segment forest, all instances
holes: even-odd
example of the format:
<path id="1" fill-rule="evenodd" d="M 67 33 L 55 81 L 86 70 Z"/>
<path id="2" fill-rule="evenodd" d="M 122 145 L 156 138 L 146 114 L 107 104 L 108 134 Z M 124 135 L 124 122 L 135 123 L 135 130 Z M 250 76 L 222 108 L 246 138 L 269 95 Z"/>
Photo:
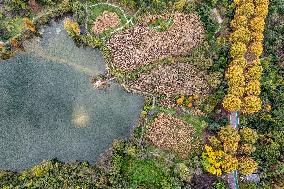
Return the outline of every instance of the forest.
<path id="1" fill-rule="evenodd" d="M 144 101 L 134 125 L 127 125 L 129 136 L 116 138 L 92 164 L 83 158 L 62 161 L 56 157 L 44 159 L 25 170 L 7 170 L 0 164 L 0 189 L 45 188 L 58 188 L 91 189 L 95 188 L 164 189 L 284 189 L 284 0 L 56 0 L 5 0 L 0 2 L 0 74 L 1 66 L 27 52 L 26 45 L 27 41 L 44 36 L 42 29 L 54 22 L 62 23 L 64 31 L 77 47 L 64 47 L 72 54 L 72 49 L 97 49 L 103 55 L 105 72 L 88 76 L 91 85 L 99 91 L 109 90 L 113 80 L 128 93 L 142 97 Z M 76 121 L 87 125 L 85 129 L 97 126 L 90 118 L 80 116 Z M 2 146 L 0 160 L 7 163 L 9 155 Z M 111 137 L 113 130 L 101 129 L 99 135 Z M 13 126 L 8 123 L 0 121 L 0 129 Z M 9 111 L 3 107 L 1 116 L 9 116 Z M 120 114 L 117 110 L 121 122 L 130 117 Z M 0 81 L 0 89 L 5 88 L 5 83 Z M 114 108 L 105 106 L 107 112 Z M 107 121 L 114 118 L 102 116 Z M 107 100 L 114 102 L 111 95 Z M 89 142 L 83 138 L 78 139 L 83 141 Z M 48 117 L 48 122 L 54 118 Z M 54 57 L 53 61 L 60 61 Z M 72 66 L 77 69 L 82 67 Z"/>

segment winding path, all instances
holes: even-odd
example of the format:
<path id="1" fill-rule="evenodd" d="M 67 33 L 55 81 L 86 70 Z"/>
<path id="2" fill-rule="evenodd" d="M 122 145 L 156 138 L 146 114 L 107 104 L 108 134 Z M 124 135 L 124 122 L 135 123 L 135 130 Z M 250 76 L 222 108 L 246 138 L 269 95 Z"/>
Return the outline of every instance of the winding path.
<path id="1" fill-rule="evenodd" d="M 120 7 L 109 3 L 98 3 L 93 5 L 87 6 L 85 8 L 86 12 L 88 12 L 88 8 L 91 7 L 93 7 L 101 5 L 105 5 L 114 7 L 119 9 L 123 15 L 126 21 L 127 19 L 127 22 L 120 27 L 115 29 L 116 30 L 111 31 L 109 35 L 113 35 L 112 34 L 122 30 L 129 24 L 133 25 L 133 20 L 139 12 L 140 10 L 139 8 L 136 13 L 129 19 L 127 17 L 124 10 Z M 88 33 L 88 23 L 87 25 L 89 17 L 87 16 L 90 14 L 87 14 L 85 25 L 85 26 L 87 30 Z M 103 40 L 107 39 L 105 38 L 107 37 L 102 37 Z"/>
<path id="2" fill-rule="evenodd" d="M 231 172 L 233 173 L 228 174 L 228 182 L 231 189 L 239 189 L 238 178 L 238 172 L 236 171 Z M 238 112 L 231 112 L 229 117 L 230 125 L 234 128 L 236 129 L 239 123 L 239 117 Z"/>

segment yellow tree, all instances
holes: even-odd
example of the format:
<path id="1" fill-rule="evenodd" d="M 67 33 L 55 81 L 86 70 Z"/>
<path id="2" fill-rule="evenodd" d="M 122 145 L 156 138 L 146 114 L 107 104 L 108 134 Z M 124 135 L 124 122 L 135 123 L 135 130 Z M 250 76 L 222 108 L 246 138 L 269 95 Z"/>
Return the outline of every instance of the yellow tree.
<path id="1" fill-rule="evenodd" d="M 24 27 L 28 30 L 32 32 L 35 32 L 36 30 L 36 29 L 32 21 L 28 18 L 23 18 Z"/>
<path id="2" fill-rule="evenodd" d="M 224 108 L 228 111 L 232 111 L 231 112 L 235 111 L 239 111 L 241 108 L 241 99 L 238 97 L 231 94 L 227 94 L 223 100 L 222 104 Z"/>
<path id="3" fill-rule="evenodd" d="M 230 54 L 232 58 L 236 58 L 243 57 L 244 55 L 247 51 L 247 49 L 246 44 L 239 42 L 235 42 L 237 43 L 233 43 L 230 50 Z"/>
<path id="4" fill-rule="evenodd" d="M 240 142 L 240 135 L 239 135 L 237 130 L 232 127 L 232 126 L 229 125 L 225 127 L 222 127 L 218 134 L 218 136 L 223 144 L 224 151 L 229 153 L 233 154 L 237 151 L 239 140 Z"/>
<path id="5" fill-rule="evenodd" d="M 256 96 L 260 95 L 261 91 L 260 84 L 259 80 L 252 80 L 248 82 L 246 87 L 245 90 L 247 95 L 252 95 Z"/>
<path id="6" fill-rule="evenodd" d="M 73 21 L 69 18 L 65 18 L 64 21 L 64 28 L 71 37 L 73 37 L 80 34 L 80 28 L 78 23 L 74 21 Z"/>
<path id="7" fill-rule="evenodd" d="M 257 96 L 249 95 L 251 96 L 246 96 L 244 99 L 242 110 L 242 112 L 249 114 L 255 113 L 261 110 L 262 103 L 260 98 Z"/>
<path id="8" fill-rule="evenodd" d="M 258 165 L 256 161 L 249 157 L 242 157 L 238 159 L 238 170 L 239 170 L 241 174 L 245 175 L 249 175 L 256 171 Z"/>

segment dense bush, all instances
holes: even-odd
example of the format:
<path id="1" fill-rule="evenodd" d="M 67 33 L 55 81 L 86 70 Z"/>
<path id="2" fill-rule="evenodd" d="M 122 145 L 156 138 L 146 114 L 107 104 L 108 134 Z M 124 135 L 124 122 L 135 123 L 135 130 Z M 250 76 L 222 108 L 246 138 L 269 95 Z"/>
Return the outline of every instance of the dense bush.
<path id="1" fill-rule="evenodd" d="M 80 24 L 83 24 L 86 19 L 87 15 L 84 4 L 78 1 L 74 1 L 72 4 L 72 10 L 74 19 Z"/>
<path id="2" fill-rule="evenodd" d="M 233 65 L 229 67 L 225 75 L 227 79 L 230 79 L 242 76 L 243 74 L 243 70 L 241 66 L 237 65 Z"/>
<path id="3" fill-rule="evenodd" d="M 265 26 L 264 18 L 262 17 L 257 17 L 253 18 L 250 22 L 250 29 L 255 32 L 263 32 L 264 30 L 264 24 Z"/>
<path id="4" fill-rule="evenodd" d="M 238 97 L 240 98 L 244 95 L 245 89 L 243 86 L 239 86 L 234 85 L 230 86 L 229 85 L 228 92 L 228 93 Z"/>

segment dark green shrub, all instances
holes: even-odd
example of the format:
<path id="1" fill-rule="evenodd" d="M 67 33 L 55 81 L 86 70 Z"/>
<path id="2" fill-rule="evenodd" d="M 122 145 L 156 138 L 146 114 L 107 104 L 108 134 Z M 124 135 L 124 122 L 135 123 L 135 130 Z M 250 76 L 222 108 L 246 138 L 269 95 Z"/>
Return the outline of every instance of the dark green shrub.
<path id="1" fill-rule="evenodd" d="M 74 19 L 80 24 L 83 24 L 87 16 L 86 11 L 84 6 L 85 5 L 79 2 L 80 1 L 76 1 L 72 3 L 72 10 Z"/>
<path id="2" fill-rule="evenodd" d="M 203 23 L 205 27 L 205 28 L 209 35 L 213 36 L 214 34 L 217 30 L 219 26 L 218 25 L 215 21 L 214 22 L 210 16 L 212 8 L 213 7 L 209 5 L 204 3 L 201 3 L 196 6 L 196 10 L 195 10 L 198 14 L 200 16 L 201 20 Z"/>
<path id="3" fill-rule="evenodd" d="M 239 183 L 240 189 L 258 189 L 258 187 L 256 183 L 254 182 L 241 182 Z"/>

